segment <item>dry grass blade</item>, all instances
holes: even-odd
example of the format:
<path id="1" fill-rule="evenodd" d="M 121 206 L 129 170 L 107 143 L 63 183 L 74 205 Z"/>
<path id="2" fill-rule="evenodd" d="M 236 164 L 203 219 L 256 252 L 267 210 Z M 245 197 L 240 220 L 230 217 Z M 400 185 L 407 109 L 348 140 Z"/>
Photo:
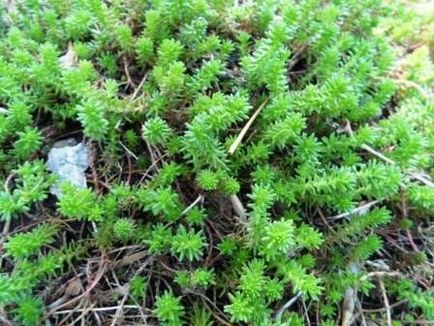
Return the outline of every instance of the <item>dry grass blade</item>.
<path id="1" fill-rule="evenodd" d="M 242 222 L 247 222 L 247 218 L 246 211 L 242 203 L 238 197 L 237 195 L 231 195 L 230 198 L 232 204 L 235 211 L 239 217 Z"/>
<path id="2" fill-rule="evenodd" d="M 111 268 L 119 268 L 127 266 L 132 264 L 136 262 L 149 255 L 149 253 L 146 249 L 145 251 L 141 251 L 124 257 L 120 260 L 115 262 L 111 265 Z"/>
<path id="3" fill-rule="evenodd" d="M 358 289 L 354 286 L 351 286 L 346 289 L 342 306 L 342 315 L 341 326 L 349 326 L 352 324 L 354 317 L 354 310 L 356 305 Z M 348 264 L 348 269 L 351 273 L 356 274 L 360 271 L 360 265 L 353 263 Z"/>
<path id="4" fill-rule="evenodd" d="M 378 200 L 375 200 L 362 205 L 357 207 L 349 212 L 343 213 L 335 216 L 329 217 L 329 219 L 336 220 L 348 217 L 354 215 L 361 215 L 366 214 L 368 210 L 379 202 Z"/>
<path id="5" fill-rule="evenodd" d="M 233 155 L 236 150 L 240 144 L 248 130 L 251 126 L 259 114 L 268 102 L 270 98 L 267 98 L 257 109 L 248 121 L 239 134 L 233 143 L 230 147 L 229 152 L 230 155 Z"/>
<path id="6" fill-rule="evenodd" d="M 382 281 L 380 277 L 379 282 L 380 288 L 382 293 L 383 299 L 385 305 L 387 318 L 387 324 L 388 326 L 392 326 L 392 320 L 391 311 L 387 294 L 383 281 Z"/>
<path id="7" fill-rule="evenodd" d="M 275 315 L 275 319 L 278 320 L 280 319 L 283 313 L 295 303 L 302 294 L 300 291 L 296 296 L 293 297 L 289 300 L 279 309 Z"/>
<path id="8" fill-rule="evenodd" d="M 54 308 L 45 314 L 45 315 L 43 319 L 45 320 L 50 317 L 53 313 L 59 309 L 69 305 L 86 297 L 98 284 L 107 269 L 107 265 L 108 265 L 106 260 L 105 255 L 101 255 L 100 264 L 99 268 L 93 281 L 90 285 L 86 290 L 86 291 L 70 300 Z"/>

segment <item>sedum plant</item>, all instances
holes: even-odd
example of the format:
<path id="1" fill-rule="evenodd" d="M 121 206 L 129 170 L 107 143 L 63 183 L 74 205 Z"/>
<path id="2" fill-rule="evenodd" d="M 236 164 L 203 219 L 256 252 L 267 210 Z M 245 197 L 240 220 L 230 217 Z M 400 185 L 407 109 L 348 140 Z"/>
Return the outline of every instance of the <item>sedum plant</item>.
<path id="1" fill-rule="evenodd" d="M 326 325 L 426 323 L 433 319 L 434 301 L 432 292 L 434 192 L 434 119 L 431 15 L 418 8 L 406 12 L 407 1 L 269 0 L 245 1 L 216 0 L 46 1 L 18 0 L 0 4 L 0 230 L 0 323 L 24 325 L 65 324 L 254 325 Z M 89 150 L 90 167 L 86 172 L 87 188 L 78 188 L 64 181 L 59 199 L 49 193 L 57 178 L 46 170 L 47 153 L 55 142 L 72 138 L 85 144 Z"/>
<path id="2" fill-rule="evenodd" d="M 157 297 L 156 304 L 156 314 L 159 320 L 162 324 L 169 325 L 179 325 L 181 322 L 181 317 L 184 313 L 184 309 L 180 302 L 180 298 L 175 296 L 170 292 L 166 292 L 161 296 Z"/>

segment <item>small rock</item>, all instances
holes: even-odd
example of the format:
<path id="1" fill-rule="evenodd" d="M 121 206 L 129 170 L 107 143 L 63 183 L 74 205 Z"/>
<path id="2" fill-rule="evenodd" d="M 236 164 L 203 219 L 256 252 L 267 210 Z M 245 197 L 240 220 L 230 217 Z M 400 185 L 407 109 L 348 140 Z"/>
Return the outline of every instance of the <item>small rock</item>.
<path id="1" fill-rule="evenodd" d="M 61 67 L 67 69 L 71 69 L 77 65 L 77 57 L 74 50 L 73 46 L 71 42 L 70 43 L 69 41 L 67 50 L 65 54 L 59 58 L 59 60 Z"/>
<path id="2" fill-rule="evenodd" d="M 80 188 L 86 188 L 86 177 L 84 172 L 90 166 L 89 150 L 84 143 L 79 143 L 74 139 L 67 139 L 55 143 L 48 155 L 48 162 L 47 160 L 48 169 L 54 174 L 58 176 L 58 181 L 51 187 L 50 192 L 58 198 L 61 196 L 60 188 L 60 184 L 67 181 Z"/>

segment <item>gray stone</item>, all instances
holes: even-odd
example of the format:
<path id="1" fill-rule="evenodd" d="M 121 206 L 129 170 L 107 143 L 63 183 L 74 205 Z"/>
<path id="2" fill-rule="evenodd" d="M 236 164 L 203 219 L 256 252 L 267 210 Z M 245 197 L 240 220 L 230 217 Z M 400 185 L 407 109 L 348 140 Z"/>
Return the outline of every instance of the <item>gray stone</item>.
<path id="1" fill-rule="evenodd" d="M 80 188 L 86 188 L 86 177 L 84 172 L 90 166 L 89 150 L 84 143 L 79 143 L 74 139 L 67 139 L 55 143 L 48 155 L 47 165 L 49 170 L 58 177 L 58 181 L 51 187 L 50 192 L 59 198 L 61 194 L 59 187 L 61 183 L 67 181 Z"/>

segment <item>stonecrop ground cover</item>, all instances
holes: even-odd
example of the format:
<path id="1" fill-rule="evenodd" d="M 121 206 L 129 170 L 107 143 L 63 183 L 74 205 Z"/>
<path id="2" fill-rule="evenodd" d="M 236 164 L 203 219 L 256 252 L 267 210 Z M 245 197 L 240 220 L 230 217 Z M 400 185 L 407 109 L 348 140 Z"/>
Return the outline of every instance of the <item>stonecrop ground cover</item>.
<path id="1" fill-rule="evenodd" d="M 434 321 L 434 178 L 433 8 L 428 4 L 378 0 L 250 0 L 3 0 L 0 11 L 0 253 L 0 325 L 326 325 L 428 325 Z M 64 181 L 59 199 L 49 192 L 57 177 L 46 169 L 47 154 L 57 141 L 71 139 L 85 143 L 90 153 L 86 189 Z"/>

